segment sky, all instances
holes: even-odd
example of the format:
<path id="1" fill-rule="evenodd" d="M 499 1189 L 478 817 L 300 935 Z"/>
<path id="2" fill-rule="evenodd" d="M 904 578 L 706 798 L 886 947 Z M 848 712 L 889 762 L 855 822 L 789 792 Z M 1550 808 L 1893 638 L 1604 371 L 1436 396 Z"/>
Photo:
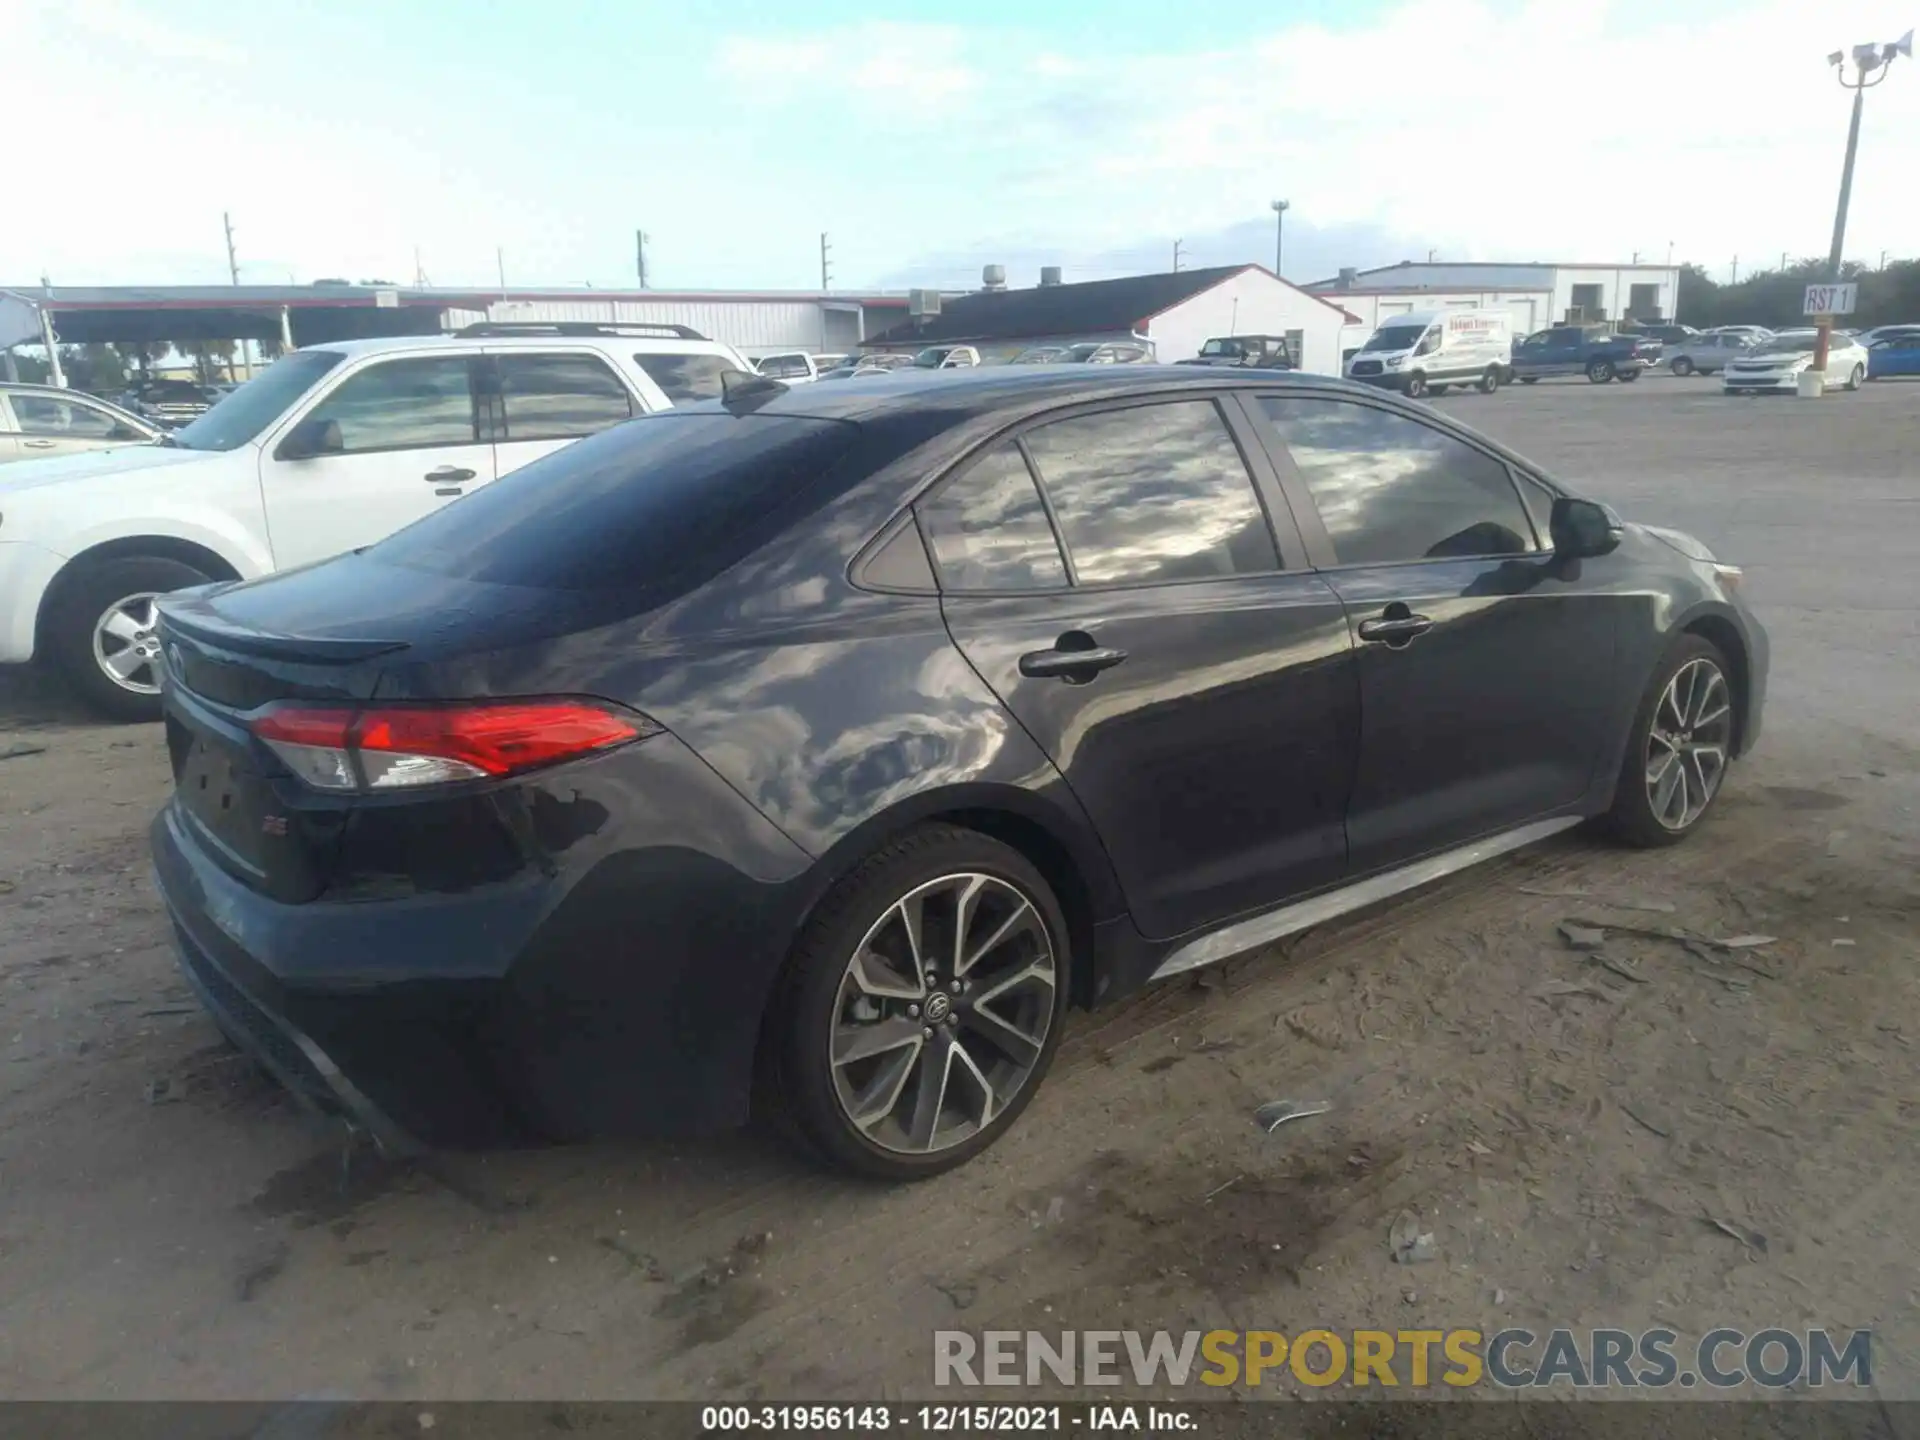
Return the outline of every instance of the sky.
<path id="1" fill-rule="evenodd" d="M 1171 268 L 1176 240 L 1183 266 L 1274 260 L 1274 199 L 1286 199 L 1283 272 L 1298 282 L 1403 259 L 1695 261 L 1720 278 L 1827 251 L 1849 112 L 1825 56 L 1864 41 L 1892 41 L 1920 20 L 1920 0 L 1225 0 L 887 0 L 489 0 L 0 0 L 0 77 L 9 115 L 8 206 L 0 215 L 0 284 L 220 283 L 229 278 L 221 215 L 230 213 L 244 283 L 343 277 L 466 286 L 635 285 L 634 230 L 645 228 L 653 288 L 816 289 L 826 231 L 834 289 L 977 286 L 982 264 L 1004 263 L 1015 286 L 1057 263 L 1072 280 Z M 1902 59 L 1868 98 L 1846 248 L 1853 259 L 1920 254 L 1920 66 Z"/>

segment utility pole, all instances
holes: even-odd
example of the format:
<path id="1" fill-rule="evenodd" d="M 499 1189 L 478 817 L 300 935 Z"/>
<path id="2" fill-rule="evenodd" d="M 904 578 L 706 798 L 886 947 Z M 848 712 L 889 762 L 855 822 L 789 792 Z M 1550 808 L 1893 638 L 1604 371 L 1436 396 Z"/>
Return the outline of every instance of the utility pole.
<path id="1" fill-rule="evenodd" d="M 1275 262 L 1274 271 L 1276 277 L 1280 277 L 1283 258 L 1284 216 L 1290 205 L 1290 200 L 1272 200 L 1270 206 L 1276 216 Z"/>
<path id="2" fill-rule="evenodd" d="M 234 239 L 234 233 L 229 213 L 223 211 L 223 220 L 230 275 L 230 283 L 237 286 L 239 282 L 238 269 Z"/>
<path id="3" fill-rule="evenodd" d="M 1666 263 L 1669 268 L 1672 264 L 1674 244 L 1673 240 L 1669 240 L 1667 247 L 1667 256 Z"/>
<path id="4" fill-rule="evenodd" d="M 1178 273 L 1181 268 L 1181 256 L 1182 240 L 1177 238 L 1173 243 L 1173 272 Z"/>
<path id="5" fill-rule="evenodd" d="M 823 293 L 830 289 L 831 271 L 829 257 L 831 249 L 827 232 L 821 232 L 819 237 L 820 251 L 821 281 L 821 289 Z"/>
<path id="6" fill-rule="evenodd" d="M 1788 252 L 1784 251 L 1781 253 L 1780 268 L 1783 273 L 1788 269 Z"/>
<path id="7" fill-rule="evenodd" d="M 1882 45 L 1868 43 L 1854 46 L 1852 53 L 1855 77 L 1851 83 L 1846 78 L 1846 56 L 1837 50 L 1827 57 L 1840 86 L 1853 90 L 1850 121 L 1827 269 L 1829 283 L 1840 283 L 1845 233 L 1862 118 L 1864 90 L 1882 82 L 1890 72 L 1892 62 L 1898 55 L 1912 56 L 1913 30 L 1909 30 L 1900 40 Z M 1830 315 L 1818 318 L 1816 349 L 1812 369 L 1825 373 L 1832 322 Z"/>
<path id="8" fill-rule="evenodd" d="M 1738 257 L 1736 253 L 1732 260 L 1730 284 L 1738 284 Z"/>
<path id="9" fill-rule="evenodd" d="M 503 247 L 496 247 L 496 256 L 498 279 L 500 293 L 503 300 L 506 294 L 506 283 L 504 269 L 504 256 Z"/>
<path id="10" fill-rule="evenodd" d="M 1630 264 L 1637 266 L 1640 261 L 1640 252 L 1636 250 L 1632 254 Z"/>
<path id="11" fill-rule="evenodd" d="M 635 233 L 636 239 L 636 260 L 638 287 L 643 290 L 648 289 L 646 248 L 648 237 L 644 231 L 637 229 Z"/>

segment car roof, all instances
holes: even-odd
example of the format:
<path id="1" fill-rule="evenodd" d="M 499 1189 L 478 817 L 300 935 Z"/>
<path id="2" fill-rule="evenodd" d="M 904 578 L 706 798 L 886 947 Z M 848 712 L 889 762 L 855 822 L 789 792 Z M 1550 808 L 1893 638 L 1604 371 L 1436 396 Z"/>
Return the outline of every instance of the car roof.
<path id="1" fill-rule="evenodd" d="M 754 413 L 859 422 L 906 411 L 945 411 L 958 418 L 995 411 L 1188 390 L 1202 392 L 1275 386 L 1305 386 L 1336 393 L 1377 396 L 1379 391 L 1353 382 L 1294 371 L 1225 370 L 1219 367 L 1162 365 L 1096 366 L 1068 365 L 986 366 L 954 370 L 900 371 L 853 377 L 828 387 L 802 386 L 785 389 L 753 407 Z M 677 414 L 726 410 L 724 401 L 709 401 L 674 407 Z"/>
<path id="2" fill-rule="evenodd" d="M 378 353 L 442 347 L 470 350 L 486 349 L 543 348 L 580 343 L 631 350 L 638 353 L 684 354 L 723 354 L 729 348 L 714 340 L 655 337 L 643 335 L 560 334 L 467 336 L 443 334 L 385 337 L 325 342 L 301 347 L 298 353 L 317 350 L 352 357 Z"/>

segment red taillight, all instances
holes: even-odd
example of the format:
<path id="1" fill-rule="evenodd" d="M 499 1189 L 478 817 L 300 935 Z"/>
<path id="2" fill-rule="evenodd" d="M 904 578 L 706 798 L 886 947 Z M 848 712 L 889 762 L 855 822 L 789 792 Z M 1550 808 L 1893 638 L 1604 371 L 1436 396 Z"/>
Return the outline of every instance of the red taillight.
<path id="1" fill-rule="evenodd" d="M 510 702 L 380 707 L 370 709 L 281 707 L 254 720 L 253 731 L 307 783 L 328 790 L 380 790 L 504 776 L 616 746 L 657 733 L 658 727 L 643 718 L 592 702 L 573 700 L 535 700 Z"/>

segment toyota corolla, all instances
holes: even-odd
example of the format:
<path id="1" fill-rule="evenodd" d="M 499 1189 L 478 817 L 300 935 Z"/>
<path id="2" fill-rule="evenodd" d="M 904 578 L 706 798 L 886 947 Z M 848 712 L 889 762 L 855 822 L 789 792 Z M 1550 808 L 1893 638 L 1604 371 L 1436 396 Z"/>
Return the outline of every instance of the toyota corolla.
<path id="1" fill-rule="evenodd" d="M 1670 845 L 1697 831 L 1759 728 L 1769 652 L 1732 567 L 1684 534 L 1630 524 L 1442 413 L 1340 381 L 1197 367 L 1000 368 L 794 389 L 746 379 L 723 400 L 639 419 L 564 449 L 368 548 L 291 573 L 189 592 L 161 603 L 166 725 L 176 788 L 152 829 L 154 860 L 187 977 L 218 1022 L 298 1094 L 400 1146 L 453 1146 L 727 1127 L 760 1105 L 831 1162 L 890 1178 L 924 1177 L 966 1160 L 1012 1126 L 1046 1074 L 1070 1008 L 1101 1005 L 1590 820 L 1637 846 Z"/>

